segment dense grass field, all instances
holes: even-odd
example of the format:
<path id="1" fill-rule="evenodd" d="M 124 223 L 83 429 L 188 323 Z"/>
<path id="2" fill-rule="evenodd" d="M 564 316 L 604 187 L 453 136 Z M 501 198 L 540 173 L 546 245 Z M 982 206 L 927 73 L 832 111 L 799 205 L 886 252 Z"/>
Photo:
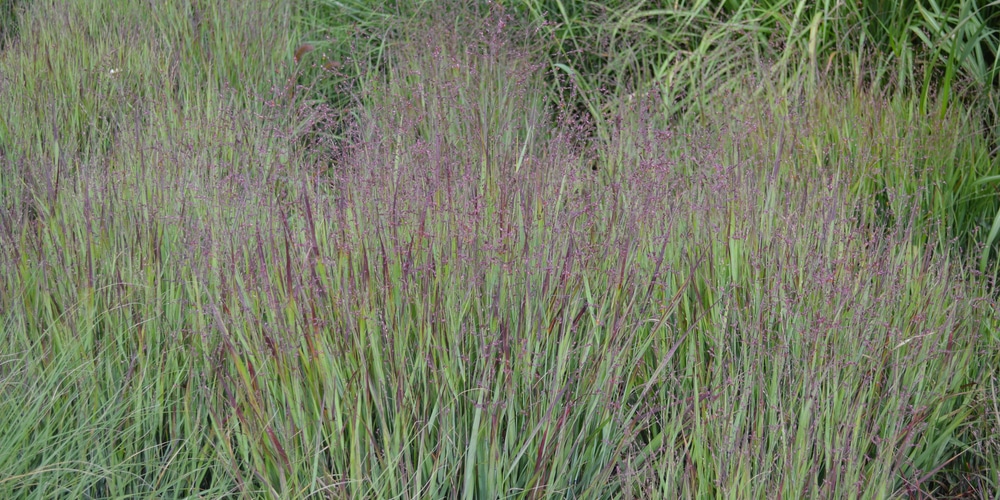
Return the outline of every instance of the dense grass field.
<path id="1" fill-rule="evenodd" d="M 0 17 L 0 499 L 195 498 L 473 499 L 534 498 L 969 498 L 1000 499 L 1000 121 L 1000 3 L 982 1 L 608 0 L 398 1 L 346 0 L 2 0 Z"/>

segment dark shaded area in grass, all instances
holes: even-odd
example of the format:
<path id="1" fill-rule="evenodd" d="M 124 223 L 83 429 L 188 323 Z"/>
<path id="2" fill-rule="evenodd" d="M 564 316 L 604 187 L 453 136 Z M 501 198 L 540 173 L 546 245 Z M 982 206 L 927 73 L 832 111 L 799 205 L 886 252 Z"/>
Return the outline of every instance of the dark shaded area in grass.
<path id="1" fill-rule="evenodd" d="M 0 0 L 0 50 L 4 49 L 17 38 L 19 25 L 18 17 L 19 9 L 25 0 Z"/>

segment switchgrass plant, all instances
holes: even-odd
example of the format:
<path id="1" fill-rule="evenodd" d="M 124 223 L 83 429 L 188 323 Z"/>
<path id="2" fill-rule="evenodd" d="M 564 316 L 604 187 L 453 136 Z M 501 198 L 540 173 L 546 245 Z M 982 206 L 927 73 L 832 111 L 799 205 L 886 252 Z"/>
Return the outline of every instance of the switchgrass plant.
<path id="1" fill-rule="evenodd" d="M 1000 4 L 967 0 L 834 2 L 737 0 L 659 3 L 636 0 L 600 2 L 564 2 L 560 0 L 515 0 L 492 3 L 469 3 L 470 13 L 449 18 L 456 25 L 502 6 L 532 29 L 532 53 L 548 66 L 545 89 L 551 102 L 561 102 L 594 124 L 588 135 L 607 146 L 615 108 L 642 94 L 655 99 L 660 111 L 685 124 L 717 111 L 720 95 L 740 90 L 747 78 L 762 75 L 784 99 L 793 100 L 834 81 L 842 88 L 862 93 L 875 92 L 919 115 L 937 114 L 937 120 L 948 121 L 947 115 L 964 114 L 962 134 L 979 135 L 983 140 L 970 151 L 972 167 L 948 169 L 899 186 L 894 176 L 874 177 L 856 192 L 874 205 L 884 202 L 886 187 L 908 191 L 927 190 L 940 193 L 935 202 L 922 205 L 926 218 L 941 221 L 936 239 L 962 250 L 965 258 L 980 261 L 979 272 L 994 268 L 1000 243 L 1000 208 L 995 195 L 1000 177 L 1000 137 L 997 133 L 1000 35 L 996 28 Z M 314 43 L 353 62 L 366 61 L 380 67 L 400 21 L 423 15 L 429 8 L 426 2 L 389 3 L 354 0 L 347 2 L 314 0 L 302 3 L 300 17 Z M 324 95 L 332 102 L 344 102 L 342 87 L 326 85 Z M 361 47 L 348 35 L 359 30 L 369 35 Z M 356 83 L 361 66 L 355 64 L 349 72 Z"/>
<path id="2" fill-rule="evenodd" d="M 6 498 L 88 498 L 222 496 L 237 492 L 235 469 L 219 458 L 211 426 L 212 401 L 202 352 L 192 350 L 186 293 L 199 289 L 189 259 L 208 260 L 200 235 L 239 223 L 237 207 L 258 205 L 241 186 L 277 178 L 290 157 L 289 143 L 267 118 L 287 111 L 262 98 L 285 86 L 294 42 L 290 6 L 280 2 L 62 2 L 22 2 L 20 35 L 0 56 L 0 162 L 0 260 L 4 271 L 0 291 L 0 326 L 3 330 L 0 495 Z"/>
<path id="3" fill-rule="evenodd" d="M 239 40 L 266 57 L 228 67 L 237 50 L 193 51 L 178 65 L 143 67 L 117 99 L 97 101 L 86 86 L 75 95 L 29 92 L 28 79 L 52 86 L 31 37 L 53 37 L 58 23 L 26 24 L 16 45 L 2 54 L 4 118 L 0 266 L 0 443 L 0 498 L 240 497 L 245 498 L 772 498 L 996 497 L 1000 488 L 998 304 L 993 283 L 959 252 L 938 242 L 935 185 L 946 165 L 968 166 L 984 148 L 969 112 L 922 113 L 915 101 L 824 80 L 802 91 L 754 64 L 695 117 L 665 113 L 655 90 L 603 105 L 601 122 L 580 116 L 552 90 L 545 53 L 513 16 L 461 5 L 428 10 L 395 25 L 374 68 L 361 64 L 340 110 L 318 106 L 306 65 L 322 65 L 322 48 L 302 52 L 289 4 L 199 3 L 210 41 Z M 84 1 L 69 4 L 36 2 L 26 18 L 94 19 L 94 46 L 156 52 L 110 28 L 130 26 L 114 16 L 150 23 L 161 4 L 123 2 L 110 12 Z M 154 39 L 162 61 L 187 46 L 189 34 L 163 29 Z M 108 134 L 94 134 L 73 100 L 105 111 Z M 81 61 L 62 51 L 55 63 L 83 83 Z M 156 26 L 190 27 L 182 9 Z M 240 14 L 262 22 L 224 24 Z"/>

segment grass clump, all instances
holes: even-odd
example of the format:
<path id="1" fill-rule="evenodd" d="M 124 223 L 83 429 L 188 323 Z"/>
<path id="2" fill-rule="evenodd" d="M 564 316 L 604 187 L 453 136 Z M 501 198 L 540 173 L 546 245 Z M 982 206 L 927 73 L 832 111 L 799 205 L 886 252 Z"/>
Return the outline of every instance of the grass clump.
<path id="1" fill-rule="evenodd" d="M 24 14 L 19 40 L 3 52 L 0 254 L 0 443 L 0 497 L 494 498 L 610 498 L 995 496 L 1000 487 L 998 314 L 991 262 L 963 249 L 985 239 L 954 233 L 956 227 L 987 227 L 997 207 L 989 179 L 998 173 L 977 114 L 958 100 L 947 106 L 924 106 L 920 93 L 891 92 L 802 65 L 800 47 L 776 62 L 744 42 L 721 16 L 735 8 L 764 31 L 786 11 L 751 2 L 710 11 L 702 4 L 661 14 L 689 20 L 690 35 L 717 30 L 684 70 L 717 81 L 698 94 L 664 93 L 637 62 L 627 91 L 607 88 L 619 68 L 574 66 L 565 45 L 584 36 L 563 26 L 539 26 L 500 6 L 408 4 L 379 12 L 321 2 L 61 3 L 37 1 Z M 64 47 L 37 49 L 63 29 L 91 52 L 80 56 Z M 589 21 L 606 30 L 635 15 L 620 5 Z M 613 50 L 654 50 L 640 37 L 618 41 Z M 324 29 L 316 23 L 332 12 L 356 21 Z"/>

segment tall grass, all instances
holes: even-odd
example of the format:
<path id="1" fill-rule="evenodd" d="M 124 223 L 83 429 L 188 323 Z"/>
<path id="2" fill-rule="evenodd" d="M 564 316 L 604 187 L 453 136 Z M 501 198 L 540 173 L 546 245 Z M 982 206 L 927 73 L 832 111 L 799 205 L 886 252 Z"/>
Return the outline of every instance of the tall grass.
<path id="1" fill-rule="evenodd" d="M 996 130 L 996 104 L 992 98 L 998 85 L 1000 35 L 993 26 L 1000 12 L 995 5 L 964 1 L 936 2 L 805 2 L 777 1 L 681 2 L 669 7 L 641 1 L 591 3 L 551 1 L 520 1 L 504 3 L 535 24 L 547 40 L 547 61 L 555 75 L 569 75 L 577 97 L 576 106 L 596 120 L 596 134 L 606 140 L 609 107 L 655 88 L 665 113 L 690 118 L 712 110 L 715 93 L 732 91 L 745 76 L 766 65 L 775 84 L 788 94 L 809 90 L 824 78 L 853 83 L 856 89 L 886 89 L 914 102 L 922 114 L 934 107 L 942 116 L 956 98 L 966 103 L 990 149 L 1000 148 Z M 943 227 L 942 239 L 964 238 L 959 246 L 980 257 L 985 272 L 988 250 L 974 251 L 977 244 L 995 247 L 999 206 L 981 190 L 995 191 L 995 176 L 976 168 L 977 173 L 950 186 L 954 200 L 973 200 L 973 206 L 940 206 L 931 215 L 947 219 L 952 211 L 963 211 L 955 225 Z M 374 13 L 383 12 L 367 1 L 350 2 L 350 8 L 320 0 L 309 4 L 367 20 L 364 29 L 381 35 L 389 31 Z M 345 26 L 306 16 L 317 26 Z M 973 241 L 964 236 L 978 230 L 983 235 Z M 993 153 L 990 172 L 999 169 Z M 977 216 L 989 212 L 989 221 Z M 877 191 L 866 194 L 874 200 Z"/>
<path id="2" fill-rule="evenodd" d="M 373 14 L 314 3 L 261 2 L 35 2 L 23 13 L 19 39 L 1 54 L 3 116 L 0 237 L 0 498 L 244 497 L 251 498 L 620 498 L 731 497 L 874 498 L 968 496 L 995 498 L 1000 490 L 999 320 L 994 283 L 940 229 L 983 223 L 994 164 L 976 114 L 959 101 L 929 113 L 918 94 L 889 94 L 826 74 L 789 78 L 749 50 L 712 55 L 731 46 L 707 44 L 685 78 L 735 72 L 702 94 L 696 110 L 648 85 L 609 98 L 580 68 L 575 83 L 552 73 L 560 39 L 498 6 L 411 4 Z M 326 42 L 316 22 L 333 11 L 360 23 Z M 693 6 L 691 29 L 720 29 Z M 54 42 L 67 35 L 88 52 Z"/>
<path id="3" fill-rule="evenodd" d="M 966 258 L 980 261 L 979 272 L 994 268 L 1000 244 L 1000 207 L 996 194 L 1000 172 L 997 100 L 1000 77 L 1000 31 L 996 29 L 1000 5 L 966 0 L 918 2 L 838 2 L 734 0 L 723 2 L 694 1 L 663 4 L 638 0 L 602 2 L 564 2 L 560 0 L 519 0 L 498 2 L 533 27 L 535 52 L 549 66 L 547 92 L 594 122 L 593 136 L 607 144 L 614 108 L 637 96 L 654 92 L 660 111 L 687 124 L 717 110 L 718 95 L 735 92 L 745 79 L 766 70 L 766 79 L 790 99 L 813 91 L 824 82 L 836 81 L 859 92 L 878 92 L 922 115 L 936 113 L 943 120 L 955 102 L 961 103 L 956 112 L 969 114 L 967 133 L 983 137 L 970 167 L 950 168 L 920 182 L 908 182 L 899 189 L 937 193 L 923 208 L 928 219 L 944 220 L 936 236 L 940 243 L 961 249 Z M 357 55 L 370 54 L 364 61 L 378 66 L 396 28 L 393 20 L 418 16 L 428 8 L 425 2 L 380 3 L 361 0 L 338 2 L 311 0 L 299 10 L 310 37 L 333 53 L 358 61 Z M 862 194 L 874 205 L 896 178 L 874 178 Z M 366 32 L 367 52 L 352 44 L 350 32 Z M 343 102 L 343 93 L 329 88 L 322 92 L 329 100 Z M 489 8 L 479 4 L 473 16 L 482 16 Z"/>

